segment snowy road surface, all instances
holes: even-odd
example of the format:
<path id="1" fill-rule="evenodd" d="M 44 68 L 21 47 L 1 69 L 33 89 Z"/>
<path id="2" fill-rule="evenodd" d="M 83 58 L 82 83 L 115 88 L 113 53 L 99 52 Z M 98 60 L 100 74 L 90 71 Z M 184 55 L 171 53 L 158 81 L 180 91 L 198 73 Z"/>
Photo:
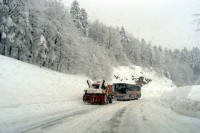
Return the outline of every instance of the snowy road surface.
<path id="1" fill-rule="evenodd" d="M 16 123 L 12 123 L 4 125 L 5 132 L 23 132 L 27 133 L 32 132 L 50 132 L 54 133 L 57 132 L 61 133 L 65 132 L 76 133 L 108 133 L 106 132 L 113 133 L 147 133 L 183 133 L 200 133 L 200 119 L 180 115 L 174 112 L 169 109 L 163 107 L 158 104 L 153 100 L 147 99 L 138 99 L 140 100 L 126 101 L 115 101 L 111 104 L 105 105 L 95 105 L 83 104 L 77 108 L 78 107 L 68 110 L 64 110 L 56 113 L 43 116 L 37 117 L 27 120 L 20 121 Z"/>

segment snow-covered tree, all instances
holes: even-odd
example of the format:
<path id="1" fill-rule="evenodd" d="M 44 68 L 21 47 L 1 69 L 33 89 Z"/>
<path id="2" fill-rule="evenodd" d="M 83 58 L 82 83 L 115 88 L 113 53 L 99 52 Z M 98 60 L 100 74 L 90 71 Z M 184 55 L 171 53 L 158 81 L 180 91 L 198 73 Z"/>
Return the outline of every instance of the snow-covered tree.
<path id="1" fill-rule="evenodd" d="M 89 32 L 88 29 L 89 31 L 88 22 L 88 16 L 86 10 L 84 8 L 80 8 L 79 5 L 78 1 L 76 0 L 74 0 L 71 5 L 70 12 L 71 16 L 76 27 L 81 30 L 84 34 L 84 35 L 88 36 Z"/>
<path id="2" fill-rule="evenodd" d="M 81 8 L 81 18 L 80 19 L 82 26 L 83 30 L 82 28 L 84 34 L 85 34 L 87 37 L 89 33 L 88 29 L 89 31 L 88 26 L 88 16 L 86 10 L 83 8 Z"/>
<path id="3" fill-rule="evenodd" d="M 194 71 L 195 74 L 198 75 L 200 74 L 200 51 L 198 47 L 194 47 L 191 52 L 191 56 L 189 57 L 191 57 L 189 62 L 190 64 L 190 65 Z"/>
<path id="4" fill-rule="evenodd" d="M 143 38 L 141 41 L 141 60 L 142 66 L 147 67 L 149 67 L 149 63 L 150 65 L 149 61 L 149 57 L 148 53 L 149 55 L 148 50 L 148 46 Z"/>
<path id="5" fill-rule="evenodd" d="M 74 0 L 72 4 L 71 3 L 70 13 L 72 17 L 73 21 L 74 22 L 76 27 L 82 29 L 81 16 L 82 18 L 81 12 L 81 8 L 80 10 L 79 4 L 77 0 Z"/>
<path id="6" fill-rule="evenodd" d="M 124 27 L 122 25 L 120 32 L 121 38 L 121 42 L 126 43 L 128 42 L 128 39 L 127 34 Z"/>

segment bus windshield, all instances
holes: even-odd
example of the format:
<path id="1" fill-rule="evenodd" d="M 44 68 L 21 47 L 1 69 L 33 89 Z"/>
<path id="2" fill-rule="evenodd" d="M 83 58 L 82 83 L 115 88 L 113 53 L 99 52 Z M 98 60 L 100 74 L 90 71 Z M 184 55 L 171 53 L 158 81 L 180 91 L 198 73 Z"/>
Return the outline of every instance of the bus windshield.
<path id="1" fill-rule="evenodd" d="M 126 84 L 115 84 L 114 87 L 114 92 L 125 94 L 126 94 L 127 88 Z"/>

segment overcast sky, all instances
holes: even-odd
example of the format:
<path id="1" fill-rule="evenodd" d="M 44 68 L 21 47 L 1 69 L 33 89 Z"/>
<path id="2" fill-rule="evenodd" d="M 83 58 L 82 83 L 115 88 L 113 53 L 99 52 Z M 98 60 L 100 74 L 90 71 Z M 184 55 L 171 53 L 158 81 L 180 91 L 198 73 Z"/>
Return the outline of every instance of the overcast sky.
<path id="1" fill-rule="evenodd" d="M 196 18 L 194 18 L 193 14 L 200 13 L 200 0 L 78 0 L 80 7 L 85 8 L 88 14 L 89 20 L 93 21 L 97 19 L 102 22 L 103 22 L 107 25 L 110 25 L 114 27 L 119 26 L 119 27 L 124 26 L 126 30 L 130 33 L 135 37 L 139 39 L 144 38 L 147 42 L 151 41 L 153 45 L 160 45 L 164 47 L 175 48 L 181 48 L 186 47 L 190 48 L 194 46 L 200 47 L 200 32 L 195 32 L 196 24 L 192 21 Z M 69 8 L 73 0 L 63 0 Z"/>

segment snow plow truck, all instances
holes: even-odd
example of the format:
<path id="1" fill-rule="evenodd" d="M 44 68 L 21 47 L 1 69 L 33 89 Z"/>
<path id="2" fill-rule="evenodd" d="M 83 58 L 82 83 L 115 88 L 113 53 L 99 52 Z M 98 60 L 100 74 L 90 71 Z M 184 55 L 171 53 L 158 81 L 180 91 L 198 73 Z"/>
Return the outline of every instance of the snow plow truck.
<path id="1" fill-rule="evenodd" d="M 85 92 L 83 96 L 83 102 L 86 102 L 92 104 L 105 104 L 112 103 L 113 99 L 113 96 L 112 85 L 107 84 L 103 79 L 103 82 L 98 81 L 95 83 L 91 84 L 91 83 L 88 79 L 87 82 L 89 88 L 85 89 L 84 92 Z"/>

